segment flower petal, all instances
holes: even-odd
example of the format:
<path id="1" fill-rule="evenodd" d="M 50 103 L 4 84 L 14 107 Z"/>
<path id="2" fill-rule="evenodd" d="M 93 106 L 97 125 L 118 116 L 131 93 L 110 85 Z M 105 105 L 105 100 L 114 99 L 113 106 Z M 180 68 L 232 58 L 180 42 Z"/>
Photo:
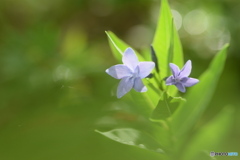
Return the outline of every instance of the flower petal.
<path id="1" fill-rule="evenodd" d="M 139 62 L 138 67 L 139 65 L 139 76 L 140 78 L 144 78 L 148 76 L 151 72 L 154 67 L 155 67 L 155 63 L 153 62 Z"/>
<path id="2" fill-rule="evenodd" d="M 122 60 L 125 65 L 129 67 L 133 72 L 137 66 L 139 62 L 137 57 L 133 49 L 129 47 L 129 48 L 126 49 L 123 56 Z"/>
<path id="3" fill-rule="evenodd" d="M 192 66 L 191 60 L 188 60 L 185 64 L 181 71 L 180 71 L 179 75 L 180 79 L 182 77 L 188 77 L 189 76 L 191 72 Z"/>
<path id="4" fill-rule="evenodd" d="M 180 71 L 179 67 L 172 63 L 169 64 L 169 65 L 171 69 L 172 73 L 175 79 L 177 77 Z"/>
<path id="5" fill-rule="evenodd" d="M 176 84 L 175 80 L 173 76 L 171 76 L 167 78 L 166 81 L 166 85 L 172 85 Z"/>
<path id="6" fill-rule="evenodd" d="M 178 83 L 174 85 L 178 88 L 179 91 L 183 92 L 187 91 L 186 90 L 182 83 Z"/>
<path id="7" fill-rule="evenodd" d="M 139 92 L 146 92 L 147 90 L 146 86 L 144 86 L 144 84 L 142 82 L 141 78 L 136 78 L 134 82 L 134 86 L 133 86 L 136 91 Z"/>
<path id="8" fill-rule="evenodd" d="M 113 77 L 117 79 L 120 79 L 127 76 L 131 76 L 132 74 L 131 70 L 126 66 L 121 64 L 117 65 L 115 65 L 111 67 L 106 70 L 106 73 Z"/>
<path id="9" fill-rule="evenodd" d="M 117 98 L 120 98 L 132 89 L 134 82 L 134 78 L 130 77 L 124 77 L 120 82 L 118 86 L 117 93 Z"/>
<path id="10" fill-rule="evenodd" d="M 198 83 L 200 81 L 198 79 L 192 78 L 188 78 L 185 82 L 181 83 L 186 87 L 190 87 Z"/>

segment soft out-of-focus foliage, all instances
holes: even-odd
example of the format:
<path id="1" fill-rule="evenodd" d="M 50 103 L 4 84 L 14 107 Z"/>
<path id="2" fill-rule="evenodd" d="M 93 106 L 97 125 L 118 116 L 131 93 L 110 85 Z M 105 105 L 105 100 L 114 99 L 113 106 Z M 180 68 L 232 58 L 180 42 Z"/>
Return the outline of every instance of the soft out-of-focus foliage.
<path id="1" fill-rule="evenodd" d="M 98 159 L 126 159 L 133 160 L 158 159 L 158 153 L 143 150 L 130 146 L 123 145 L 110 140 L 94 132 L 95 127 L 107 131 L 117 126 L 123 128 L 132 127 L 138 130 L 143 129 L 153 135 L 158 128 L 154 126 L 149 127 L 149 120 L 143 116 L 144 105 L 136 106 L 128 99 L 121 101 L 112 96 L 116 90 L 117 82 L 104 73 L 105 69 L 116 63 L 109 48 L 104 30 L 112 30 L 118 36 L 136 49 L 144 49 L 149 54 L 148 48 L 151 42 L 157 21 L 159 5 L 160 1 L 136 0 L 123 1 L 119 0 L 90 1 L 84 0 L 34 1 L 0 0 L 0 7 L 0 145 L 0 159 L 7 160 L 26 160 L 57 159 L 61 160 L 74 159 L 83 159 L 87 160 Z M 240 48 L 238 44 L 239 40 L 239 12 L 240 6 L 237 0 L 228 1 L 224 0 L 218 1 L 195 1 L 171 0 L 170 5 L 173 10 L 179 29 L 179 33 L 183 48 L 185 59 L 190 59 L 195 62 L 192 76 L 197 77 L 206 69 L 214 53 L 221 48 L 223 43 L 231 41 L 229 52 L 225 67 L 210 103 L 197 125 L 202 130 L 197 137 L 191 137 L 197 141 L 198 137 L 208 138 L 208 127 L 212 128 L 214 132 L 220 132 L 226 127 L 228 133 L 221 140 L 222 146 L 216 146 L 216 152 L 239 151 L 240 117 L 239 85 L 240 77 L 239 70 L 240 66 L 239 59 Z M 207 121 L 214 125 L 213 117 L 229 104 L 234 107 L 234 121 L 232 126 L 224 126 L 225 120 L 223 115 L 222 120 L 223 126 L 217 127 L 205 126 Z M 167 145 L 167 139 L 154 135 L 155 139 Z M 219 159 L 227 159 L 230 157 L 220 157 Z M 185 157 L 192 157 L 185 152 Z M 204 139 L 206 145 L 208 140 Z"/>
<path id="2" fill-rule="evenodd" d="M 168 63 L 173 62 L 178 64 L 182 63 L 183 59 L 182 48 L 172 19 L 172 15 L 167 0 L 162 0 L 160 11 L 159 21 L 151 48 L 151 55 L 152 59 L 156 64 L 156 70 L 148 80 L 148 85 L 152 84 L 151 88 L 149 87 L 148 92 L 144 94 L 133 94 L 135 95 L 132 101 L 137 107 L 143 104 L 143 112 L 152 112 L 151 116 L 143 114 L 145 118 L 148 118 L 153 122 L 148 124 L 148 130 L 143 129 L 137 130 L 130 128 L 113 129 L 107 132 L 97 131 L 99 133 L 117 142 L 128 145 L 132 145 L 136 147 L 157 152 L 159 152 L 159 158 L 167 160 L 176 159 L 190 160 L 194 157 L 200 159 L 213 159 L 205 153 L 215 150 L 216 142 L 224 136 L 228 131 L 228 129 L 224 130 L 213 138 L 209 132 L 203 135 L 197 136 L 200 131 L 197 126 L 196 129 L 195 134 L 192 134 L 192 128 L 196 126 L 196 123 L 209 104 L 216 87 L 219 78 L 224 68 L 227 55 L 228 44 L 224 45 L 222 49 L 216 55 L 207 69 L 200 77 L 200 84 L 194 87 L 186 95 L 186 102 L 180 97 L 174 97 L 180 95 L 173 92 L 168 92 L 170 88 L 166 87 L 164 80 L 160 77 L 165 77 L 169 74 L 168 69 L 169 71 Z M 111 32 L 106 32 L 113 54 L 118 60 L 127 53 L 122 51 L 128 47 L 124 42 Z M 232 112 L 227 113 L 222 113 L 224 118 L 219 118 L 210 126 L 213 128 L 212 132 L 219 130 L 219 123 L 222 123 L 222 119 L 227 119 L 224 122 L 225 127 L 229 126 L 233 123 Z M 206 145 L 201 145 L 201 142 L 205 137 L 208 141 Z M 191 148 L 192 143 L 195 143 L 195 147 L 192 151 Z M 155 123 L 165 124 L 153 127 Z M 154 135 L 160 138 L 156 139 L 153 144 Z M 191 137 L 199 137 L 192 142 Z M 142 132 L 148 132 L 148 136 L 143 135 Z M 154 100 L 159 100 L 158 104 L 154 103 Z M 132 92 L 125 96 L 129 96 L 134 93 Z M 159 63 L 160 71 L 157 69 Z M 191 72 L 191 66 L 188 66 Z M 188 156 L 183 156 L 182 154 L 186 154 Z M 139 57 L 146 61 L 143 57 Z M 141 98 L 141 102 L 137 100 Z M 199 148 L 197 143 L 199 143 Z"/>

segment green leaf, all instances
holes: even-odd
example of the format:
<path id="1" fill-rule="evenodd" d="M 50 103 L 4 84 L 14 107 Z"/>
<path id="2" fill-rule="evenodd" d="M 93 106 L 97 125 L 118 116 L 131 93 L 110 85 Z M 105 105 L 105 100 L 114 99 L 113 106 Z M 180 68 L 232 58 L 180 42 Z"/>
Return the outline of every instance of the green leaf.
<path id="1" fill-rule="evenodd" d="M 171 124 L 173 131 L 174 136 L 177 138 L 184 136 L 193 126 L 202 114 L 205 109 L 210 101 L 215 89 L 217 85 L 218 80 L 221 74 L 224 67 L 228 45 L 228 44 L 223 47 L 223 48 L 214 58 L 209 67 L 201 76 L 199 79 L 200 81 L 197 85 L 190 88 L 186 96 L 186 103 L 182 104 L 173 115 L 172 119 Z"/>
<path id="2" fill-rule="evenodd" d="M 135 129 L 129 128 L 124 128 L 120 129 L 116 129 L 106 132 L 102 132 L 97 130 L 95 131 L 101 134 L 108 138 L 120 143 L 127 145 L 134 146 L 140 148 L 157 152 L 163 154 L 164 152 L 161 145 L 152 137 L 149 135 L 143 132 L 139 131 Z"/>
<path id="3" fill-rule="evenodd" d="M 149 118 L 153 121 L 164 120 L 172 115 L 179 105 L 181 103 L 186 101 L 180 97 L 174 97 L 168 96 L 166 92 L 164 92 L 162 97 L 159 101 L 157 105 L 157 106 L 152 113 L 151 118 Z"/>
<path id="4" fill-rule="evenodd" d="M 175 64 L 179 66 L 183 66 L 183 58 L 182 47 L 179 38 L 178 34 L 174 25 L 172 16 L 167 0 L 162 0 L 159 19 L 158 24 L 154 38 L 153 42 L 153 46 L 155 50 L 158 60 L 160 68 L 160 75 L 161 79 L 166 78 L 164 77 L 170 76 L 170 71 L 169 64 L 170 62 Z M 171 96 L 174 96 L 177 90 L 176 88 L 172 88 L 169 92 Z"/>
<path id="5" fill-rule="evenodd" d="M 185 153 L 183 157 L 184 160 L 190 160 L 195 159 L 197 160 L 203 158 L 198 155 L 205 150 L 209 151 L 208 154 L 209 158 L 210 151 L 215 151 L 221 148 L 216 148 L 221 144 L 222 140 L 225 136 L 229 130 L 233 121 L 233 112 L 232 108 L 227 107 L 222 110 L 215 118 L 202 128 L 195 136 L 188 145 L 186 149 Z"/>
<path id="6" fill-rule="evenodd" d="M 106 35 L 107 34 L 109 42 L 109 44 L 113 53 L 114 57 L 120 62 L 122 62 L 122 56 L 125 50 L 129 47 L 130 47 L 130 46 L 116 36 L 113 32 L 109 31 L 105 31 Z M 139 60 L 144 60 L 144 59 L 139 53 L 135 51 L 136 55 L 137 55 Z"/>

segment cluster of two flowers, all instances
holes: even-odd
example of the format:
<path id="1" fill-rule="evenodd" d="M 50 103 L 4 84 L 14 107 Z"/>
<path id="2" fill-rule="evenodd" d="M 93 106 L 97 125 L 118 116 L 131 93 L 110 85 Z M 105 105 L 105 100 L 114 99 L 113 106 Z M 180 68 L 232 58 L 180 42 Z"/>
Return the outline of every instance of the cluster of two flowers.
<path id="1" fill-rule="evenodd" d="M 155 66 L 155 62 L 139 62 L 137 57 L 133 49 L 129 48 L 127 48 L 123 54 L 122 60 L 123 64 L 121 64 L 115 65 L 107 69 L 106 72 L 107 73 L 111 76 L 117 79 L 121 79 L 121 80 L 118 86 L 117 93 L 117 97 L 120 98 L 130 91 L 133 87 L 137 92 L 146 92 L 147 90 L 146 86 L 143 85 L 142 79 L 148 76 L 151 72 Z M 178 89 L 179 91 L 184 92 L 186 91 L 185 87 L 189 87 L 194 85 L 200 81 L 198 79 L 187 77 L 190 75 L 192 66 L 190 61 L 189 59 L 181 70 L 180 71 L 179 67 L 172 63 L 169 64 L 170 68 L 172 72 L 172 75 L 166 79 L 166 85 L 175 85 Z"/>

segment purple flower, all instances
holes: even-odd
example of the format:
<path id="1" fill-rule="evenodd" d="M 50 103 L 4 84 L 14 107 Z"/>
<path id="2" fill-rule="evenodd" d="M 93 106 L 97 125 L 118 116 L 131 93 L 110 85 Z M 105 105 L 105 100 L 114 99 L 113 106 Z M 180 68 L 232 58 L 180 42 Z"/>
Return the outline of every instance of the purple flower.
<path id="1" fill-rule="evenodd" d="M 181 92 L 185 92 L 186 91 L 185 87 L 190 87 L 198 83 L 199 81 L 198 79 L 187 77 L 190 75 L 192 67 L 191 62 L 191 60 L 188 60 L 182 69 L 181 71 L 179 68 L 179 67 L 172 63 L 169 64 L 170 67 L 173 75 L 172 75 L 166 79 L 166 85 L 175 85 Z"/>
<path id="2" fill-rule="evenodd" d="M 107 69 L 106 73 L 113 77 L 117 79 L 121 79 L 121 80 L 118 86 L 117 93 L 117 97 L 120 98 L 128 92 L 133 88 L 138 92 L 146 92 L 147 90 L 146 85 L 145 87 L 141 79 L 147 77 L 155 66 L 154 62 L 139 62 L 137 57 L 133 49 L 129 48 L 127 48 L 123 54 L 122 60 L 123 64 L 118 64 Z"/>

